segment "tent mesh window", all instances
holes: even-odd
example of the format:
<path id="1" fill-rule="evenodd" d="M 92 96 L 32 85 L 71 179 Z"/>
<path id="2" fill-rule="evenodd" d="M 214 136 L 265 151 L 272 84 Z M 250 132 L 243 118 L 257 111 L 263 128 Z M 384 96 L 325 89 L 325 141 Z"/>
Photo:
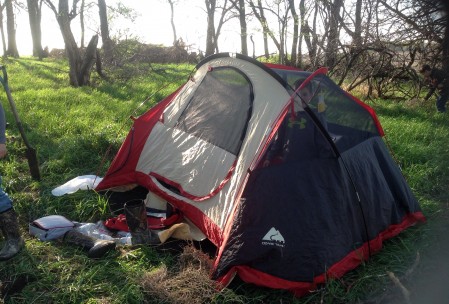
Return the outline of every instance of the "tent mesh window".
<path id="1" fill-rule="evenodd" d="M 243 139 L 245 136 L 248 123 L 251 114 L 253 99 L 253 88 L 248 78 L 240 71 L 232 67 L 222 67 L 212 69 L 208 72 L 195 92 L 181 116 L 179 118 L 176 127 L 187 133 L 191 134 L 225 150 L 235 155 L 239 153 Z"/>
<path id="2" fill-rule="evenodd" d="M 320 114 L 325 122 L 325 127 L 333 139 L 338 149 L 341 153 L 354 147 L 368 139 L 375 136 L 379 136 L 378 130 L 370 113 L 352 98 L 349 94 L 344 91 L 330 79 L 324 75 L 319 75 L 313 79 L 314 84 L 317 89 L 316 98 L 308 105 L 318 113 L 318 103 L 320 94 L 326 105 L 325 111 Z"/>
<path id="3" fill-rule="evenodd" d="M 354 147 L 372 137 L 380 135 L 372 116 L 368 111 L 357 102 L 351 95 L 344 91 L 327 76 L 319 74 L 314 77 L 311 81 L 311 85 L 314 97 L 310 101 L 308 105 L 323 125 L 338 149 L 340 154 Z M 298 80 L 304 80 L 310 76 L 311 72 L 284 70 L 274 69 L 293 89 Z M 320 99 L 324 101 L 325 107 L 320 113 L 318 104 Z M 315 131 L 316 127 L 309 127 L 310 130 Z M 303 119 L 307 120 L 307 116 Z"/>

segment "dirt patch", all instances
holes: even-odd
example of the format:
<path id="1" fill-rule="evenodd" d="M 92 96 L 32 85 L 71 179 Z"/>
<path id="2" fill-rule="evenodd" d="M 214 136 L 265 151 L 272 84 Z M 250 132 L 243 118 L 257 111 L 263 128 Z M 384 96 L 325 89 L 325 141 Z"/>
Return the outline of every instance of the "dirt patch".
<path id="1" fill-rule="evenodd" d="M 438 304 L 449 303 L 449 214 L 446 213 L 443 218 L 438 220 L 439 223 L 435 225 L 433 232 L 429 239 L 430 247 L 424 251 L 421 264 L 417 269 L 409 283 L 409 289 L 411 293 L 411 303 L 416 304 Z"/>
<path id="2" fill-rule="evenodd" d="M 411 267 L 410 272 L 400 277 L 390 277 L 391 281 L 391 286 L 383 295 L 376 299 L 364 302 L 367 304 L 442 304 L 449 303 L 449 213 L 446 207 L 444 212 L 435 218 L 429 218 L 425 225 L 429 225 L 427 233 L 424 247 L 421 252 L 417 252 L 417 259 Z"/>

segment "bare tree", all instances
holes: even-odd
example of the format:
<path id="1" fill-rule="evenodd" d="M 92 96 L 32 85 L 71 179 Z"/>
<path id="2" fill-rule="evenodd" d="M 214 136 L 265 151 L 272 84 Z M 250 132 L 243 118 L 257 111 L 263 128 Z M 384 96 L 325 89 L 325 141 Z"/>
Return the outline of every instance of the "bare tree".
<path id="1" fill-rule="evenodd" d="M 372 7 L 369 3 L 369 1 L 365 1 L 367 4 L 364 9 L 363 0 L 355 0 L 354 6 L 348 5 L 345 6 L 341 15 L 337 16 L 342 27 L 349 36 L 351 37 L 352 41 L 348 47 L 348 51 L 343 47 L 341 51 L 344 57 L 342 61 L 346 63 L 341 65 L 339 85 L 341 85 L 348 74 L 358 63 L 363 62 L 367 59 L 364 53 L 365 50 L 369 52 L 369 48 L 364 50 L 364 42 L 366 46 L 370 36 L 369 32 L 371 24 L 372 14 Z M 365 39 L 362 39 L 362 30 L 363 26 L 366 28 Z M 364 25 L 362 22 L 362 12 L 365 12 L 365 16 L 366 20 Z"/>
<path id="2" fill-rule="evenodd" d="M 318 4 L 315 2 L 315 8 L 313 11 L 312 26 L 309 25 L 309 20 L 310 14 L 309 10 L 306 10 L 306 4 L 305 0 L 300 0 L 299 7 L 301 23 L 300 30 L 300 38 L 298 44 L 298 54 L 302 57 L 302 39 L 304 39 L 308 52 L 309 61 L 309 65 L 316 66 L 318 49 L 318 37 L 316 29 L 316 23 L 318 10 L 317 8 Z"/>
<path id="3" fill-rule="evenodd" d="M 297 52 L 298 48 L 299 36 L 299 17 L 296 11 L 295 2 L 294 0 L 288 0 L 289 2 L 289 6 L 290 10 L 293 20 L 293 39 L 291 47 L 291 63 L 296 66 L 298 66 Z"/>
<path id="4" fill-rule="evenodd" d="M 5 7 L 5 1 L 2 5 L 0 2 L 0 29 L 2 42 L 3 52 L 3 56 L 5 57 L 7 53 L 6 40 L 4 31 L 3 20 L 3 14 Z"/>
<path id="5" fill-rule="evenodd" d="M 218 39 L 220 35 L 222 27 L 229 19 L 231 17 L 227 15 L 233 6 L 228 4 L 228 0 L 224 0 L 222 6 L 218 5 L 217 0 L 205 0 L 207 16 L 207 23 L 206 46 L 206 50 L 205 55 L 208 56 L 214 54 L 214 52 L 219 52 L 218 43 Z M 216 11 L 220 11 L 219 19 L 216 27 L 215 25 L 215 16 Z"/>
<path id="6" fill-rule="evenodd" d="M 286 61 L 285 46 L 285 37 L 287 25 L 288 13 L 288 3 L 281 1 L 276 2 L 276 11 L 270 8 L 263 6 L 261 0 L 258 0 L 257 5 L 251 0 L 247 0 L 254 14 L 260 23 L 262 27 L 263 32 L 265 55 L 267 59 L 269 57 L 268 46 L 268 35 L 275 45 L 279 53 L 279 59 L 282 64 Z M 279 34 L 277 36 L 275 33 L 270 27 L 264 12 L 269 12 L 275 16 L 278 21 L 278 30 Z M 280 6 L 285 5 L 285 8 Z"/>
<path id="7" fill-rule="evenodd" d="M 77 45 L 71 29 L 71 22 L 77 15 L 77 5 L 80 0 L 73 0 L 72 7 L 69 12 L 68 0 L 59 0 L 58 10 L 51 0 L 45 0 L 45 2 L 51 9 L 54 13 L 60 28 L 64 40 L 66 53 L 69 61 L 70 70 L 69 71 L 70 84 L 76 87 L 86 85 L 88 85 L 90 81 L 90 72 L 92 67 L 95 62 L 96 49 L 98 41 L 98 35 L 93 36 L 83 58 Z"/>
<path id="8" fill-rule="evenodd" d="M 81 32 L 80 47 L 83 48 L 84 48 L 85 44 L 85 20 L 84 16 L 85 8 L 85 0 L 81 0 L 80 11 L 79 15 L 80 17 L 80 26 Z"/>
<path id="9" fill-rule="evenodd" d="M 339 23 L 345 31 L 352 39 L 351 47 L 356 49 L 361 47 L 363 42 L 362 37 L 362 18 L 363 0 L 355 0 L 355 8 L 353 12 L 352 10 L 354 7 L 349 5 L 345 5 L 342 9 L 342 14 L 335 15 Z M 367 22 L 369 22 L 371 18 L 369 13 L 365 18 L 368 18 Z M 354 25 L 352 30 L 350 24 Z"/>
<path id="10" fill-rule="evenodd" d="M 8 47 L 6 53 L 7 56 L 19 57 L 19 53 L 17 48 L 16 37 L 15 17 L 13 4 L 13 0 L 5 0 L 6 11 L 7 19 L 7 25 L 8 43 Z"/>
<path id="11" fill-rule="evenodd" d="M 445 23 L 444 29 L 443 38 L 441 45 L 443 52 L 442 51 L 443 56 L 442 61 L 442 67 L 448 74 L 449 72 L 449 3 L 446 1 L 440 0 L 440 4 L 442 8 L 444 11 L 444 16 L 443 23 Z"/>
<path id="12" fill-rule="evenodd" d="M 215 40 L 215 18 L 216 4 L 216 0 L 205 0 L 207 15 L 207 23 L 206 44 L 206 48 L 205 55 L 208 56 L 214 53 L 215 47 L 217 42 Z"/>
<path id="13" fill-rule="evenodd" d="M 237 17 L 239 18 L 240 30 L 241 49 L 241 53 L 245 55 L 248 55 L 248 47 L 247 43 L 248 33 L 246 17 L 245 1 L 243 0 L 230 0 L 232 4 L 232 8 L 236 9 L 237 13 Z"/>
<path id="14" fill-rule="evenodd" d="M 362 15 L 361 17 L 362 9 L 362 1 L 364 0 L 356 0 L 355 16 L 354 25 L 354 30 L 352 35 L 353 43 L 353 44 L 357 49 L 361 47 L 362 43 Z M 344 27 L 344 22 L 342 24 Z"/>
<path id="15" fill-rule="evenodd" d="M 79 13 L 80 33 L 80 48 L 83 49 L 85 48 L 85 14 L 88 9 L 92 4 L 92 2 L 88 2 L 87 6 L 85 0 L 81 0 L 80 8 L 79 9 Z"/>
<path id="16" fill-rule="evenodd" d="M 37 57 L 42 60 L 45 54 L 42 45 L 41 17 L 42 15 L 42 0 L 27 0 L 27 4 L 31 33 L 33 44 L 33 56 Z"/>
<path id="17" fill-rule="evenodd" d="M 285 64 L 289 64 L 288 55 L 286 50 L 288 49 L 287 44 L 288 22 L 290 17 L 289 15 L 290 11 L 289 6 L 289 1 L 281 0 L 276 2 L 275 10 L 269 9 L 273 14 L 277 18 L 278 22 L 279 44 L 280 48 L 278 47 L 280 63 Z M 276 42 L 272 39 L 276 46 L 277 46 Z"/>
<path id="18" fill-rule="evenodd" d="M 333 0 L 328 7 L 328 18 L 327 27 L 328 25 L 327 34 L 327 43 L 325 61 L 325 65 L 331 69 L 335 66 L 337 62 L 338 46 L 340 35 L 340 31 L 341 23 L 339 22 L 340 18 L 340 12 L 343 6 L 343 0 Z"/>
<path id="19" fill-rule="evenodd" d="M 369 25 L 370 29 L 362 32 L 365 36 L 362 40 L 362 44 L 358 49 L 354 49 L 354 39 L 349 52 L 342 58 L 346 63 L 344 75 L 351 70 L 351 79 L 353 83 L 348 87 L 351 89 L 364 82 L 368 84 L 368 96 L 376 92 L 377 96 L 385 98 L 401 98 L 409 98 L 416 97 L 419 93 L 421 85 L 412 85 L 420 82 L 415 70 L 416 66 L 425 62 L 435 65 L 444 66 L 448 47 L 444 45 L 447 40 L 447 16 L 444 12 L 444 2 L 437 2 L 428 0 L 414 1 L 406 1 L 400 0 L 392 1 L 379 0 L 363 2 L 367 5 L 361 10 L 368 14 L 366 20 L 370 20 Z M 362 27 L 368 28 L 368 23 L 364 20 Z M 345 26 L 348 22 L 341 22 Z"/>
<path id="20" fill-rule="evenodd" d="M 308 66 L 311 70 L 322 65 L 328 66 L 332 75 L 339 78 L 339 84 L 346 80 L 350 81 L 348 87 L 352 89 L 363 83 L 368 83 L 368 95 L 375 93 L 379 96 L 389 97 L 399 93 L 403 96 L 412 96 L 417 92 L 408 81 L 416 81 L 418 78 L 414 69 L 421 62 L 426 61 L 434 65 L 440 65 L 449 72 L 449 26 L 447 14 L 443 14 L 444 8 L 448 10 L 448 4 L 442 1 L 422 0 L 409 1 L 405 0 L 331 0 L 321 1 L 299 0 L 299 11 L 295 0 L 279 0 L 267 2 L 260 0 L 246 0 L 252 13 L 262 26 L 265 56 L 269 56 L 268 41 L 270 37 L 278 51 L 280 63 L 285 62 L 300 66 Z M 231 0 L 234 8 L 241 17 L 237 9 L 239 4 L 237 0 Z M 267 20 L 277 19 L 275 24 Z M 288 61 L 289 56 L 292 61 Z"/>
<path id="21" fill-rule="evenodd" d="M 446 1 L 421 0 L 407 5 L 398 0 L 396 3 L 387 2 L 383 0 L 379 0 L 379 3 L 385 7 L 390 16 L 394 16 L 397 24 L 406 32 L 414 34 L 414 38 L 417 43 L 421 42 L 425 47 L 425 52 L 429 52 L 427 60 L 441 61 L 443 66 L 449 69 L 449 37 L 448 30 L 449 24 L 448 9 L 448 5 Z M 434 49 L 432 45 L 438 45 Z M 433 48 L 436 53 L 432 53 Z"/>
<path id="22" fill-rule="evenodd" d="M 264 53 L 265 57 L 268 59 L 270 55 L 268 45 L 268 37 L 270 30 L 266 17 L 265 18 L 264 8 L 262 4 L 261 0 L 258 0 L 257 5 L 257 7 L 252 0 L 248 0 L 248 2 L 254 14 L 261 24 L 262 26 L 263 35 Z"/>
<path id="23" fill-rule="evenodd" d="M 176 45 L 178 40 L 176 31 L 176 27 L 174 21 L 174 4 L 177 2 L 173 0 L 166 0 L 169 2 L 171 14 L 170 17 L 170 21 L 172 29 L 173 35 L 173 45 Z"/>
<path id="24" fill-rule="evenodd" d="M 113 61 L 113 49 L 114 47 L 112 39 L 110 37 L 109 32 L 109 28 L 107 11 L 106 0 L 98 0 L 99 16 L 100 20 L 100 24 L 102 43 L 102 47 L 104 52 L 104 56 L 105 62 L 110 63 Z"/>

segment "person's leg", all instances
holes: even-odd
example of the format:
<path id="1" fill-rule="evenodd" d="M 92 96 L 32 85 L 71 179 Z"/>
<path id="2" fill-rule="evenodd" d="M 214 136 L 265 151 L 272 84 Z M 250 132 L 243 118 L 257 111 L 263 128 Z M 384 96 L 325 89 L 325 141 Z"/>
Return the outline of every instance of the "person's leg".
<path id="1" fill-rule="evenodd" d="M 8 195 L 4 192 L 1 186 L 2 182 L 1 175 L 0 177 L 0 213 L 2 213 L 12 208 L 12 202 Z"/>
<path id="2" fill-rule="evenodd" d="M 442 112 L 446 112 L 446 104 L 449 98 L 449 90 L 445 90 L 444 92 L 443 90 L 437 100 L 436 105 L 438 111 L 444 113 Z"/>
<path id="3" fill-rule="evenodd" d="M 8 260 L 17 254 L 24 246 L 24 242 L 20 235 L 19 227 L 18 223 L 17 216 L 13 208 L 11 199 L 9 197 L 3 190 L 1 187 L 1 176 L 0 178 L 0 229 L 5 239 L 4 245 L 0 252 L 0 261 Z"/>

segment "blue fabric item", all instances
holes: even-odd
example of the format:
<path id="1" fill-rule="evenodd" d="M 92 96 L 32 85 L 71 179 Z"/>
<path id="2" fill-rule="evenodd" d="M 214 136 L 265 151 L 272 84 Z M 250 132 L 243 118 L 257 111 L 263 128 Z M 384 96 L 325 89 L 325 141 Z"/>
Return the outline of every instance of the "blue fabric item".
<path id="1" fill-rule="evenodd" d="M 12 208 L 12 202 L 8 195 L 4 192 L 1 186 L 2 182 L 1 175 L 0 177 L 0 213 L 4 212 Z M 0 102 L 0 144 L 5 144 L 6 141 L 5 130 L 6 123 L 5 114 L 2 106 Z"/>
<path id="2" fill-rule="evenodd" d="M 5 130 L 6 126 L 6 122 L 4 110 L 0 102 L 0 144 L 4 144 L 6 141 Z"/>
<path id="3" fill-rule="evenodd" d="M 1 181 L 2 183 L 1 175 L 0 178 L 0 213 L 4 212 L 12 208 L 12 202 L 8 195 L 3 190 L 1 186 Z"/>
<path id="4" fill-rule="evenodd" d="M 436 104 L 437 110 L 440 112 L 446 112 L 446 104 L 449 98 L 449 88 L 447 89 L 442 91 L 437 99 Z"/>

